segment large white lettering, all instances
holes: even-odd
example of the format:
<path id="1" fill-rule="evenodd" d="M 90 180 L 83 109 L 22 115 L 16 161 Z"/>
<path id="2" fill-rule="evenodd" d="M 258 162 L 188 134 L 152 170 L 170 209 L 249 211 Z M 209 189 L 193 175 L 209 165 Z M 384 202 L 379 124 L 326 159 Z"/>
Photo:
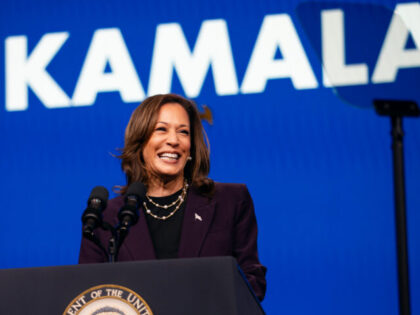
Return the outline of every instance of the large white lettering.
<path id="1" fill-rule="evenodd" d="M 118 91 L 121 97 L 124 102 L 137 102 L 144 99 L 145 94 L 128 51 L 121 33 L 119 29 L 113 28 L 111 29 L 98 29 L 94 34 L 80 75 L 76 86 L 72 100 L 73 104 L 77 106 L 86 105 L 92 105 L 95 101 L 98 92 Z M 104 73 L 108 63 L 112 71 Z"/>
<path id="2" fill-rule="evenodd" d="M 388 30 L 371 80 L 375 83 L 383 83 L 395 81 L 399 68 L 420 67 L 420 3 L 406 3 L 397 5 Z M 415 43 L 417 49 L 405 49 L 410 33 Z"/>
<path id="3" fill-rule="evenodd" d="M 366 64 L 361 64 L 345 65 L 345 59 L 344 19 L 342 10 L 336 9 L 334 10 L 326 10 L 321 12 L 322 42 L 323 76 L 324 87 L 363 84 L 368 84 L 368 68 Z"/>
<path id="4" fill-rule="evenodd" d="M 148 91 L 148 95 L 160 93 L 167 93 L 171 90 L 173 70 L 175 70 L 178 76 L 185 93 L 189 97 L 195 97 L 199 95 L 210 64 L 214 80 L 216 93 L 219 95 L 229 95 L 238 93 L 238 86 L 227 28 L 225 20 L 209 20 L 203 22 L 201 27 L 192 54 L 180 25 L 176 23 L 162 24 L 157 27 Z"/>
<path id="5" fill-rule="evenodd" d="M 144 90 L 122 35 L 118 28 L 97 29 L 93 35 L 71 99 L 46 69 L 69 37 L 69 33 L 65 32 L 45 34 L 28 54 L 28 40 L 26 36 L 10 36 L 5 39 L 5 90 L 7 111 L 20 111 L 28 109 L 28 93 L 29 87 L 47 108 L 56 108 L 93 105 L 99 92 L 118 92 L 124 102 L 139 102 L 146 97 Z M 238 80 L 226 21 L 221 19 L 203 21 L 192 50 L 189 45 L 179 23 L 161 24 L 157 26 L 147 94 L 167 93 L 171 91 L 174 72 L 178 77 L 186 96 L 193 98 L 199 96 L 210 68 L 214 80 L 215 90 L 218 95 L 234 95 L 239 93 Z M 318 87 L 318 83 L 291 18 L 288 14 L 265 15 L 239 90 L 242 94 L 264 92 L 268 80 L 279 79 L 290 79 L 295 89 L 312 89 Z M 372 83 L 387 83 L 395 81 L 399 69 L 420 67 L 420 2 L 397 4 L 387 32 L 371 79 Z M 346 46 L 344 20 L 344 11 L 339 9 L 321 11 L 321 38 L 323 66 L 323 83 L 326 87 L 368 84 L 368 66 L 364 63 L 346 64 Z M 407 49 L 407 43 L 411 35 L 416 47 Z M 276 51 L 281 51 L 282 58 L 276 58 Z"/>
<path id="6" fill-rule="evenodd" d="M 288 14 L 280 14 L 278 15 L 269 15 L 265 17 L 254 48 L 241 88 L 241 93 L 260 93 L 264 91 L 268 79 L 290 78 L 293 84 L 296 89 L 305 89 L 316 88 L 318 84 L 291 19 Z M 281 51 L 283 58 L 278 60 L 274 59 L 277 49 Z"/>
<path id="7" fill-rule="evenodd" d="M 69 34 L 65 32 L 59 33 L 52 33 L 44 35 L 33 50 L 29 57 L 27 55 L 27 40 L 26 36 L 11 36 L 5 40 L 6 104 L 6 110 L 11 111 L 21 111 L 28 109 L 28 87 L 30 87 L 44 105 L 48 108 L 57 108 L 70 106 L 70 99 L 57 83 L 46 70 L 46 68 L 68 38 Z"/>

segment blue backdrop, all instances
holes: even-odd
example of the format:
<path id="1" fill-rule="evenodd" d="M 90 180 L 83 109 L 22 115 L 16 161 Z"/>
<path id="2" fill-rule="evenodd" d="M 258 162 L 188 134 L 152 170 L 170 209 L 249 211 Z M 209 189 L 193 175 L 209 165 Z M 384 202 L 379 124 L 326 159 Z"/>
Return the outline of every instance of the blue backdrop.
<path id="1" fill-rule="evenodd" d="M 93 0 L 51 1 L 7 0 L 0 3 L 0 73 L 0 159 L 2 219 L 0 225 L 0 268 L 76 264 L 81 236 L 80 218 L 92 186 L 105 185 L 110 191 L 114 185 L 125 184 L 119 162 L 114 156 L 123 145 L 123 132 L 131 113 L 146 95 L 170 91 L 194 98 L 201 111 L 206 104 L 213 113 L 213 124 L 204 123 L 211 145 L 211 178 L 217 181 L 247 183 L 254 200 L 259 227 L 259 248 L 261 261 L 268 267 L 267 295 L 263 305 L 268 314 L 398 314 L 395 235 L 389 119 L 377 116 L 371 106 L 372 98 L 420 99 L 420 2 L 375 0 L 353 3 L 342 1 L 334 3 L 291 1 L 139 1 Z M 405 133 L 408 235 L 412 303 L 412 314 L 420 315 L 420 193 L 420 120 L 407 118 L 404 122 Z"/>

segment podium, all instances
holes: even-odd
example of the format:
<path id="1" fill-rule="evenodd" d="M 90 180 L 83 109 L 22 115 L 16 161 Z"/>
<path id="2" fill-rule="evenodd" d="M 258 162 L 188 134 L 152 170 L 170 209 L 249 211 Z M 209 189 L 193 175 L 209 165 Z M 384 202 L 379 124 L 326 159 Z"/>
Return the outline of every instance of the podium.
<path id="1" fill-rule="evenodd" d="M 233 257 L 211 257 L 209 258 L 199 258 L 177 259 L 95 264 L 0 270 L 0 314 L 14 315 L 31 314 L 56 315 L 95 314 L 190 315 L 251 315 L 264 314 L 264 312 L 238 267 Z"/>

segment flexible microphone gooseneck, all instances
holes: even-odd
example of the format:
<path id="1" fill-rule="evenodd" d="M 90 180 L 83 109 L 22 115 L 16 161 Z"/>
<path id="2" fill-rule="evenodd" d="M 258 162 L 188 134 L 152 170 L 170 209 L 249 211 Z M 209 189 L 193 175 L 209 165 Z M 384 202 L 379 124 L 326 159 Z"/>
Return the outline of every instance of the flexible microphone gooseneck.
<path id="1" fill-rule="evenodd" d="M 143 183 L 139 182 L 134 182 L 129 186 L 125 195 L 125 202 L 123 206 L 120 210 L 118 214 L 119 224 L 117 229 L 119 236 L 118 243 L 118 247 L 120 247 L 128 233 L 131 226 L 135 225 L 137 223 L 139 216 L 139 212 L 138 210 L 140 206 L 145 199 L 146 193 L 146 188 Z"/>
<path id="2" fill-rule="evenodd" d="M 124 232 L 128 232 L 131 226 L 136 224 L 138 220 L 139 214 L 138 210 L 140 206 L 145 198 L 146 193 L 146 189 L 144 185 L 140 182 L 134 182 L 129 186 L 125 195 L 125 204 L 120 210 L 118 214 L 119 224 L 119 230 Z"/>
<path id="3" fill-rule="evenodd" d="M 85 210 L 82 216 L 83 230 L 83 235 L 89 239 L 93 240 L 94 236 L 94 229 L 102 225 L 102 212 L 106 207 L 109 195 L 108 191 L 105 187 L 101 186 L 95 186 L 92 190 L 88 200 L 88 206 Z"/>

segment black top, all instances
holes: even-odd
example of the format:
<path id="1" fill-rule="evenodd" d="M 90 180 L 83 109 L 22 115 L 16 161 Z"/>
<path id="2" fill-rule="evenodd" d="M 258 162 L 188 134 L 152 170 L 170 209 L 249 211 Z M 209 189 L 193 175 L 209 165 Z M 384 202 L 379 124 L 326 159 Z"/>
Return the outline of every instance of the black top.
<path id="1" fill-rule="evenodd" d="M 175 212 L 173 216 L 166 220 L 161 220 L 153 218 L 152 216 L 146 213 L 146 209 L 144 209 L 147 222 L 154 247 L 156 256 L 158 259 L 177 258 L 181 234 L 182 223 L 186 201 L 184 200 L 179 209 Z M 176 208 L 177 204 L 167 209 L 157 207 L 148 201 L 146 201 L 147 207 L 154 214 L 160 217 L 167 216 Z M 169 196 L 161 197 L 150 197 L 154 202 L 160 205 L 168 205 L 175 201 L 182 193 L 182 189 L 177 192 Z"/>

